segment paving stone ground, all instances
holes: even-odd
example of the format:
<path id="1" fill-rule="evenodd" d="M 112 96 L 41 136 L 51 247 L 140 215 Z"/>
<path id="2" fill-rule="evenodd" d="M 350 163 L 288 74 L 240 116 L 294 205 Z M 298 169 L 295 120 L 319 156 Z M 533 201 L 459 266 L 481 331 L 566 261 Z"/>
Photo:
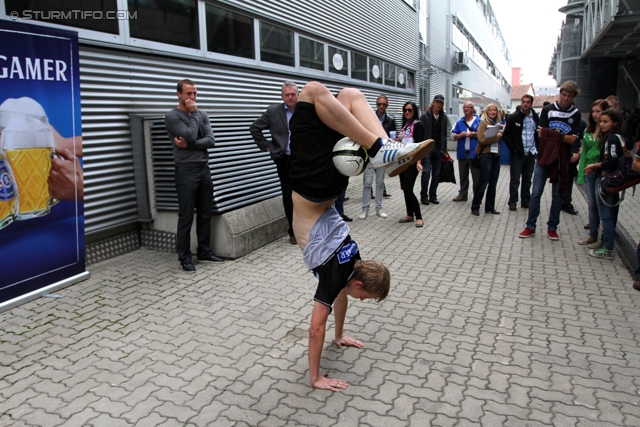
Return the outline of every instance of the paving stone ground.
<path id="1" fill-rule="evenodd" d="M 91 279 L 60 291 L 64 299 L 41 298 L 0 314 L 0 426 L 520 426 L 640 426 L 640 293 L 631 289 L 631 275 L 618 256 L 613 262 L 590 258 L 578 241 L 585 237 L 586 204 L 579 192 L 574 192 L 580 216 L 561 215 L 560 240 L 552 243 L 545 235 L 550 193 L 545 193 L 537 236 L 523 240 L 516 236 L 524 227 L 527 211 L 509 212 L 506 208 L 509 166 L 502 166 L 497 205 L 502 215 L 470 216 L 470 203 L 452 203 L 458 186 L 442 184 L 439 191 L 440 205 L 423 206 L 425 228 L 397 223 L 405 209 L 397 178 L 385 180 L 393 197 L 383 202 L 387 220 L 373 216 L 360 221 L 361 178 L 351 179 L 345 213 L 355 218 L 351 231 L 365 257 L 385 261 L 392 273 L 392 292 L 383 303 L 351 301 L 345 330 L 365 342 L 365 348 L 340 350 L 326 341 L 321 368 L 348 381 L 351 387 L 337 394 L 310 388 L 307 371 L 307 333 L 315 280 L 302 263 L 300 250 L 283 238 L 240 259 L 219 265 L 198 265 L 195 276 L 182 273 L 174 254 L 142 250 L 90 266 Z M 327 339 L 334 333 L 331 317 Z"/>

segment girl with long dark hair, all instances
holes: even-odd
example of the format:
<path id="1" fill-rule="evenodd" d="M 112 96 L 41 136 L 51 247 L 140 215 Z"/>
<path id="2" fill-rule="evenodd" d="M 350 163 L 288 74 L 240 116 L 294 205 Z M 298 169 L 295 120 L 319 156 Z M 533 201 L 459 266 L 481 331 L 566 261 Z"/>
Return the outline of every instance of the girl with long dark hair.
<path id="1" fill-rule="evenodd" d="M 577 184 L 586 184 L 586 189 L 588 206 L 589 226 L 589 236 L 578 243 L 581 245 L 589 245 L 589 249 L 600 249 L 603 245 L 602 240 L 598 239 L 600 219 L 596 200 L 598 196 L 596 192 L 596 182 L 599 177 L 595 172 L 586 176 L 585 171 L 586 166 L 598 162 L 600 158 L 600 145 L 599 141 L 600 131 L 600 122 L 601 114 L 609 108 L 607 101 L 603 99 L 598 99 L 592 103 L 588 119 L 588 125 L 583 137 L 578 171 Z"/>
<path id="2" fill-rule="evenodd" d="M 623 146 L 629 145 L 623 135 L 624 129 L 624 120 L 622 114 L 616 110 L 608 109 L 600 115 L 600 133 L 599 138 L 600 153 L 599 162 L 588 165 L 585 169 L 586 176 L 596 173 L 598 176 L 595 188 L 598 211 L 603 227 L 602 235 L 604 246 L 598 249 L 591 249 L 589 255 L 599 258 L 614 260 L 614 240 L 619 208 L 619 193 L 606 195 L 598 194 L 603 171 L 611 170 L 618 168 L 618 160 L 624 155 Z"/>
<path id="3" fill-rule="evenodd" d="M 418 162 L 410 166 L 405 171 L 399 174 L 401 189 L 403 190 L 406 208 L 406 216 L 398 221 L 401 223 L 415 222 L 415 227 L 423 227 L 424 223 L 422 217 L 419 202 L 413 190 L 418 173 L 423 169 L 421 162 Z M 424 127 L 419 120 L 419 113 L 418 108 L 414 102 L 406 102 L 403 107 L 403 117 L 401 130 L 398 134 L 398 139 L 404 142 L 424 141 L 425 133 Z"/>

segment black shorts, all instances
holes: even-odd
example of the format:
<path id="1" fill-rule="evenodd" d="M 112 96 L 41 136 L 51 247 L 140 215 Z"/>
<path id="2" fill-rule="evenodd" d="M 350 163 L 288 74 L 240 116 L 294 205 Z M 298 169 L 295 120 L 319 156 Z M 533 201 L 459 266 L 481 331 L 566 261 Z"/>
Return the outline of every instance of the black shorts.
<path id="1" fill-rule="evenodd" d="M 353 274 L 356 261 L 361 259 L 359 251 L 356 242 L 348 235 L 338 250 L 326 261 L 321 265 L 312 270 L 315 274 L 319 281 L 315 295 L 314 300 L 328 306 L 331 312 L 331 306 L 338 295 L 346 286 Z"/>
<path id="2" fill-rule="evenodd" d="M 316 113 L 315 106 L 310 103 L 299 101 L 289 123 L 291 133 L 290 142 L 291 155 L 289 165 L 289 174 L 292 190 L 310 199 L 333 199 L 347 188 L 349 178 L 339 173 L 335 167 L 332 158 L 333 148 L 336 142 L 344 137 L 331 129 L 322 122 Z"/>

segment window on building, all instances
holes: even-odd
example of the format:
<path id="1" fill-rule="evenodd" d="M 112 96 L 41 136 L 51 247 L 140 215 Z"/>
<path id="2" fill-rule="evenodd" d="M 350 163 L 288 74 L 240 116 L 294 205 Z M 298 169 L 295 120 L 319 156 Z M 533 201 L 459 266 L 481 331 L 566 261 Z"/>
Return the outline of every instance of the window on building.
<path id="1" fill-rule="evenodd" d="M 369 76 L 370 76 L 369 81 L 372 82 L 382 84 L 383 82 L 383 65 L 382 61 L 371 58 L 369 60 L 369 71 L 370 69 Z"/>
<path id="2" fill-rule="evenodd" d="M 410 89 L 415 89 L 415 74 L 412 72 L 407 72 L 407 88 Z"/>
<path id="3" fill-rule="evenodd" d="M 29 15 L 35 20 L 113 34 L 119 34 L 119 24 L 117 10 L 117 0 L 32 0 L 28 1 L 20 0 L 5 0 L 5 13 L 9 16 L 12 11 L 23 17 Z M 32 13 L 37 10 L 37 15 Z"/>
<path id="4" fill-rule="evenodd" d="M 348 76 L 348 51 L 331 46 L 329 46 L 329 70 L 331 73 L 335 73 L 343 75 Z"/>
<path id="5" fill-rule="evenodd" d="M 142 39 L 196 49 L 200 49 L 199 32 L 198 9 L 197 0 L 156 0 L 152 2 L 144 0 L 128 0 L 128 11 L 137 13 L 137 19 L 128 20 L 131 38 Z M 87 11 L 87 6 L 83 4 L 83 9 Z"/>
<path id="6" fill-rule="evenodd" d="M 463 45 L 463 39 L 464 37 L 462 33 L 458 27 L 454 25 L 453 27 L 452 36 L 452 40 L 454 44 L 455 45 L 459 48 L 462 49 Z"/>
<path id="7" fill-rule="evenodd" d="M 323 43 L 303 37 L 299 37 L 299 42 L 300 66 L 314 69 L 324 71 L 324 43 Z"/>
<path id="8" fill-rule="evenodd" d="M 355 79 L 367 81 L 368 79 L 368 60 L 367 56 L 352 52 L 351 55 L 351 77 Z"/>
<path id="9" fill-rule="evenodd" d="M 396 67 L 393 65 L 386 63 L 384 65 L 384 84 L 388 86 L 395 86 L 396 82 Z"/>
<path id="10" fill-rule="evenodd" d="M 274 63 L 293 67 L 295 64 L 294 41 L 294 35 L 292 31 L 262 22 L 260 24 L 260 44 L 261 60 Z"/>
<path id="11" fill-rule="evenodd" d="M 400 88 L 406 88 L 407 86 L 407 72 L 405 69 L 399 68 L 397 70 L 397 87 Z"/>
<path id="12" fill-rule="evenodd" d="M 243 15 L 208 4 L 206 4 L 206 19 L 207 41 L 208 51 L 218 53 L 252 59 L 255 59 L 254 32 L 253 19 Z"/>

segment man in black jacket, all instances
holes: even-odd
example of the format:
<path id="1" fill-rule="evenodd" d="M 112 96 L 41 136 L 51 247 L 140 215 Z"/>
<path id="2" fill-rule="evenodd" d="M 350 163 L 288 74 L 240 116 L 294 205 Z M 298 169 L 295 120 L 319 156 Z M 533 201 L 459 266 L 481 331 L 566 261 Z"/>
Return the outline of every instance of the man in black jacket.
<path id="1" fill-rule="evenodd" d="M 429 202 L 435 204 L 439 204 L 437 197 L 437 186 L 438 188 L 443 155 L 447 152 L 446 143 L 447 143 L 446 136 L 448 127 L 448 119 L 444 111 L 444 99 L 443 95 L 436 95 L 429 107 L 420 118 L 425 130 L 425 138 L 435 140 L 435 147 L 422 161 L 423 170 L 421 177 L 421 190 L 420 195 L 421 203 L 428 206 Z M 431 179 L 431 187 L 428 186 Z"/>
<path id="2" fill-rule="evenodd" d="M 537 130 L 540 116 L 532 109 L 533 96 L 526 94 L 521 97 L 520 109 L 510 115 L 504 131 L 503 138 L 510 151 L 510 184 L 509 188 L 510 194 L 508 202 L 510 211 L 516 211 L 518 200 L 518 187 L 520 187 L 521 207 L 528 208 L 530 202 L 532 177 L 535 165 L 537 152 L 539 147 L 539 138 Z"/>
<path id="3" fill-rule="evenodd" d="M 386 95 L 380 95 L 376 101 L 376 114 L 380 121 L 387 135 L 393 139 L 395 138 L 391 136 L 391 132 L 397 132 L 395 119 L 386 112 L 388 105 L 388 99 Z"/>

